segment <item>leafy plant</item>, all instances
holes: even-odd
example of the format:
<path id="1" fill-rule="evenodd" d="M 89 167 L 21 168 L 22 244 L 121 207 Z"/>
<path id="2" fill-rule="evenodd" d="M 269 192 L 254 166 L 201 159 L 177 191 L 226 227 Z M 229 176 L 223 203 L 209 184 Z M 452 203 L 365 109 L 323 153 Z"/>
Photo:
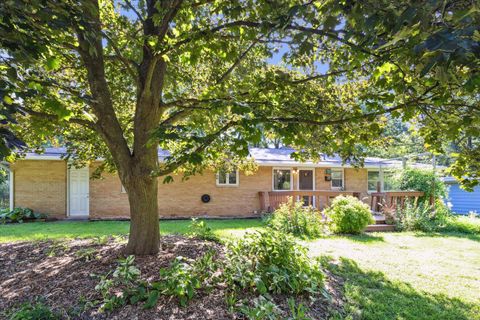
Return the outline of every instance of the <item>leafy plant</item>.
<path id="1" fill-rule="evenodd" d="M 10 320 L 50 320 L 61 319 L 61 315 L 53 311 L 46 305 L 39 301 L 33 304 L 29 303 L 25 303 L 17 310 L 10 316 Z"/>
<path id="2" fill-rule="evenodd" d="M 448 217 L 446 224 L 439 230 L 447 232 L 458 232 L 468 234 L 480 234 L 480 218 L 473 214 L 467 216 L 456 216 L 452 215 Z"/>
<path id="3" fill-rule="evenodd" d="M 243 239 L 236 240 L 227 244 L 226 259 L 224 271 L 225 280 L 232 289 L 236 288 L 261 294 L 272 293 L 289 293 L 296 294 L 303 293 L 314 294 L 320 292 L 323 286 L 323 274 L 318 264 L 312 263 L 305 248 L 298 244 L 290 235 L 271 230 L 246 234 Z"/>
<path id="4" fill-rule="evenodd" d="M 444 227 L 447 223 L 451 214 L 450 210 L 445 205 L 442 201 L 438 200 L 436 202 L 435 209 L 427 202 L 421 202 L 417 204 L 411 201 L 407 201 L 404 206 L 397 209 L 396 225 L 399 230 L 422 231 L 426 232 L 437 231 Z"/>
<path id="5" fill-rule="evenodd" d="M 245 315 L 248 319 L 253 320 L 273 320 L 280 319 L 281 312 L 277 305 L 276 305 L 274 301 L 263 296 L 259 296 L 253 300 L 253 306 L 249 306 L 248 304 L 245 304 L 240 307 L 240 312 Z"/>
<path id="6" fill-rule="evenodd" d="M 189 226 L 189 231 L 188 235 L 191 237 L 200 238 L 198 239 L 213 241 L 219 241 L 219 239 L 214 233 L 210 227 L 209 227 L 205 221 L 196 219 L 197 218 L 192 218 L 191 222 Z"/>
<path id="7" fill-rule="evenodd" d="M 310 320 L 310 319 L 306 314 L 308 310 L 302 303 L 296 304 L 295 300 L 292 298 L 288 298 L 288 300 L 287 300 L 289 308 L 291 315 L 288 319 L 291 320 Z"/>
<path id="8" fill-rule="evenodd" d="M 82 248 L 75 252 L 75 254 L 78 258 L 83 260 L 87 262 L 92 260 L 96 258 L 96 250 L 92 248 Z"/>
<path id="9" fill-rule="evenodd" d="M 304 207 L 303 203 L 300 201 L 295 202 L 293 198 L 289 197 L 286 203 L 281 204 L 279 208 L 265 219 L 268 226 L 276 230 L 292 234 L 296 236 L 307 238 L 316 238 L 322 235 L 324 223 L 320 214 L 318 211 L 311 207 Z"/>
<path id="10" fill-rule="evenodd" d="M 153 288 L 159 291 L 159 293 L 171 296 L 176 296 L 179 300 L 181 306 L 185 306 L 189 300 L 193 298 L 196 290 L 197 290 L 201 287 L 201 283 L 196 274 L 192 265 L 186 262 L 184 257 L 179 256 L 174 261 L 170 267 L 161 269 L 160 274 L 161 281 L 157 282 L 152 285 Z"/>
<path id="11" fill-rule="evenodd" d="M 127 258 L 119 260 L 119 264 L 113 273 L 113 277 L 110 277 L 110 273 L 100 277 L 100 281 L 94 289 L 101 293 L 103 301 L 100 307 L 100 311 L 110 311 L 127 303 L 129 300 L 135 302 L 144 299 L 145 293 L 145 285 L 139 281 L 140 271 L 134 264 L 135 256 L 128 256 Z M 113 292 L 113 289 L 119 286 L 122 286 L 122 292 L 119 296 Z"/>
<path id="12" fill-rule="evenodd" d="M 214 258 L 215 251 L 210 250 L 197 260 L 192 262 L 185 258 L 180 256 L 176 258 L 170 267 L 161 269 L 160 274 L 161 281 L 152 284 L 152 288 L 158 291 L 159 294 L 173 296 L 177 297 L 181 306 L 185 306 L 195 295 L 197 290 L 201 288 L 208 288 L 214 284 L 216 278 L 213 277 L 213 273 L 218 268 Z"/>
<path id="13" fill-rule="evenodd" d="M 23 220 L 31 220 L 47 218 L 45 214 L 36 213 L 31 209 L 27 208 L 17 207 L 10 211 L 8 210 L 3 210 L 3 211 L 0 215 L 0 222 L 3 223 L 21 223 L 25 221 Z"/>
<path id="14" fill-rule="evenodd" d="M 325 214 L 331 221 L 331 228 L 333 232 L 338 233 L 358 234 L 363 231 L 368 224 L 374 223 L 374 221 L 369 206 L 353 196 L 337 196 L 332 202 L 331 206 L 325 209 Z"/>
<path id="15" fill-rule="evenodd" d="M 401 190 L 411 190 L 420 191 L 424 192 L 424 196 L 419 198 L 419 202 L 423 202 L 428 201 L 433 194 L 436 199 L 444 198 L 447 194 L 447 189 L 444 182 L 440 180 L 440 178 L 434 174 L 432 170 L 428 170 L 415 168 L 408 168 L 400 172 L 399 179 L 399 186 Z"/>

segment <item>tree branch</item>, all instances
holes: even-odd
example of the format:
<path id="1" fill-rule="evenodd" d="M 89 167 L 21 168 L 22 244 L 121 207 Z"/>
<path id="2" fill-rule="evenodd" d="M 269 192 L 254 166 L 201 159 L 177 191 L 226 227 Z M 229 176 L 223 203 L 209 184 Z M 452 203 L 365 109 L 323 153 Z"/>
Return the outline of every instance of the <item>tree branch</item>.
<path id="1" fill-rule="evenodd" d="M 24 112 L 32 116 L 49 120 L 57 122 L 59 119 L 57 115 L 33 110 L 29 108 L 22 106 L 18 106 L 19 110 Z M 70 119 L 64 121 L 68 122 L 78 124 L 89 128 L 93 130 L 97 130 L 97 124 L 94 122 L 83 119 L 77 118 L 68 118 Z"/>
<path id="2" fill-rule="evenodd" d="M 251 51 L 254 47 L 259 41 L 264 36 L 261 36 L 256 39 L 256 40 L 252 42 L 246 50 L 241 54 L 227 71 L 217 80 L 216 85 L 217 85 L 224 81 L 229 75 L 241 62 L 246 56 L 247 55 L 249 51 Z"/>
<path id="3" fill-rule="evenodd" d="M 124 65 L 125 66 L 132 77 L 134 79 L 138 82 L 138 79 L 136 71 L 132 68 L 132 64 L 137 68 L 138 66 L 132 61 L 124 57 L 115 43 L 109 35 L 102 31 L 102 33 L 103 37 L 107 39 L 108 43 L 111 45 L 114 50 L 116 54 L 116 56 Z"/>
<path id="4" fill-rule="evenodd" d="M 145 21 L 141 14 L 140 13 L 132 4 L 129 0 L 125 0 L 126 5 L 133 11 L 141 22 L 144 23 Z"/>

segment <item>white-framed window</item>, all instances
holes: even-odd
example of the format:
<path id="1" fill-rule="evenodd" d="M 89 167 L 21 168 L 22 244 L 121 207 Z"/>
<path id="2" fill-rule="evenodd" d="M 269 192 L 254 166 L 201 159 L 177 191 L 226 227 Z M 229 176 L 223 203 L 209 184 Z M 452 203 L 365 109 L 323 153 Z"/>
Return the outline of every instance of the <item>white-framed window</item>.
<path id="1" fill-rule="evenodd" d="M 342 168 L 336 169 L 332 168 L 331 171 L 331 188 L 334 189 L 342 189 L 344 186 L 344 171 Z"/>
<path id="2" fill-rule="evenodd" d="M 395 175 L 394 171 L 388 171 L 376 169 L 368 169 L 368 192 L 377 192 L 377 183 L 380 182 L 380 191 L 390 191 L 395 189 Z"/>
<path id="3" fill-rule="evenodd" d="M 230 172 L 224 171 L 222 170 L 217 173 L 216 178 L 216 182 L 217 186 L 238 186 L 239 184 L 239 172 L 240 171 L 236 170 Z"/>
<path id="4" fill-rule="evenodd" d="M 293 180 L 292 169 L 290 168 L 273 168 L 272 176 L 273 180 L 273 190 L 276 191 L 289 191 L 293 189 Z"/>
<path id="5" fill-rule="evenodd" d="M 395 172 L 393 171 L 383 171 L 383 189 L 384 191 L 388 191 L 395 190 Z"/>
<path id="6" fill-rule="evenodd" d="M 368 191 L 373 192 L 375 192 L 377 189 L 377 183 L 379 182 L 381 183 L 380 171 L 378 170 L 369 170 L 368 173 Z"/>

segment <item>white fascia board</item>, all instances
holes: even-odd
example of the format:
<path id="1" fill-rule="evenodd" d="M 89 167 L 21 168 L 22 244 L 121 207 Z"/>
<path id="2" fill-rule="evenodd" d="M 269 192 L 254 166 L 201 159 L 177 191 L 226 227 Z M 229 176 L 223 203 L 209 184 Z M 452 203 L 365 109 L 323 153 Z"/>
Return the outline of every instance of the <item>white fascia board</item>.
<path id="1" fill-rule="evenodd" d="M 60 157 L 62 156 L 52 156 L 34 155 L 27 155 L 23 158 L 18 159 L 21 160 L 65 160 Z"/>
<path id="2" fill-rule="evenodd" d="M 303 167 L 328 168 L 332 167 L 355 168 L 354 166 L 350 165 L 342 165 L 341 163 L 335 162 L 310 163 L 307 162 L 305 163 L 278 161 L 264 161 L 260 162 L 256 162 L 258 166 L 267 166 L 290 167 Z M 358 168 L 378 168 L 392 167 L 394 166 L 383 165 L 369 164 L 365 164 L 364 166 Z"/>

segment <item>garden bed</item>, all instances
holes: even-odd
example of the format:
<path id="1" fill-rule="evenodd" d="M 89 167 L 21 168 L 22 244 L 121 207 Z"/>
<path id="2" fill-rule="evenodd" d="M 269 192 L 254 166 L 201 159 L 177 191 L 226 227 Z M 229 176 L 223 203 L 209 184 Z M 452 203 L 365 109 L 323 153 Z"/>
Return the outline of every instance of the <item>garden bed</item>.
<path id="1" fill-rule="evenodd" d="M 95 287 L 99 282 L 99 277 L 93 275 L 104 275 L 116 269 L 118 259 L 123 257 L 123 249 L 125 245 L 124 237 L 61 241 L 20 242 L 0 244 L 0 265 L 2 269 L 0 276 L 0 310 L 13 310 L 26 302 L 32 302 L 42 296 L 44 303 L 57 312 L 74 319 L 231 319 L 242 317 L 237 313 L 232 313 L 226 303 L 226 288 L 217 286 L 209 292 L 200 290 L 198 295 L 184 307 L 180 307 L 175 298 L 162 296 L 154 308 L 144 310 L 142 304 L 127 305 L 108 313 L 98 313 L 98 301 L 102 298 Z M 212 248 L 221 257 L 223 253 L 223 246 L 215 243 L 173 235 L 162 237 L 162 248 L 157 256 L 136 257 L 135 264 L 140 269 L 142 280 L 153 281 L 159 279 L 159 269 L 168 266 L 178 256 L 196 259 Z M 340 309 L 342 299 L 339 288 L 339 281 L 329 276 L 325 287 L 333 299 L 329 302 L 325 300 L 318 300 L 312 304 L 308 301 L 303 301 L 309 306 L 309 315 L 315 318 L 324 318 L 329 313 Z M 272 298 L 282 310 L 288 311 L 287 296 L 277 296 Z M 0 313 L 0 317 L 7 315 Z"/>

